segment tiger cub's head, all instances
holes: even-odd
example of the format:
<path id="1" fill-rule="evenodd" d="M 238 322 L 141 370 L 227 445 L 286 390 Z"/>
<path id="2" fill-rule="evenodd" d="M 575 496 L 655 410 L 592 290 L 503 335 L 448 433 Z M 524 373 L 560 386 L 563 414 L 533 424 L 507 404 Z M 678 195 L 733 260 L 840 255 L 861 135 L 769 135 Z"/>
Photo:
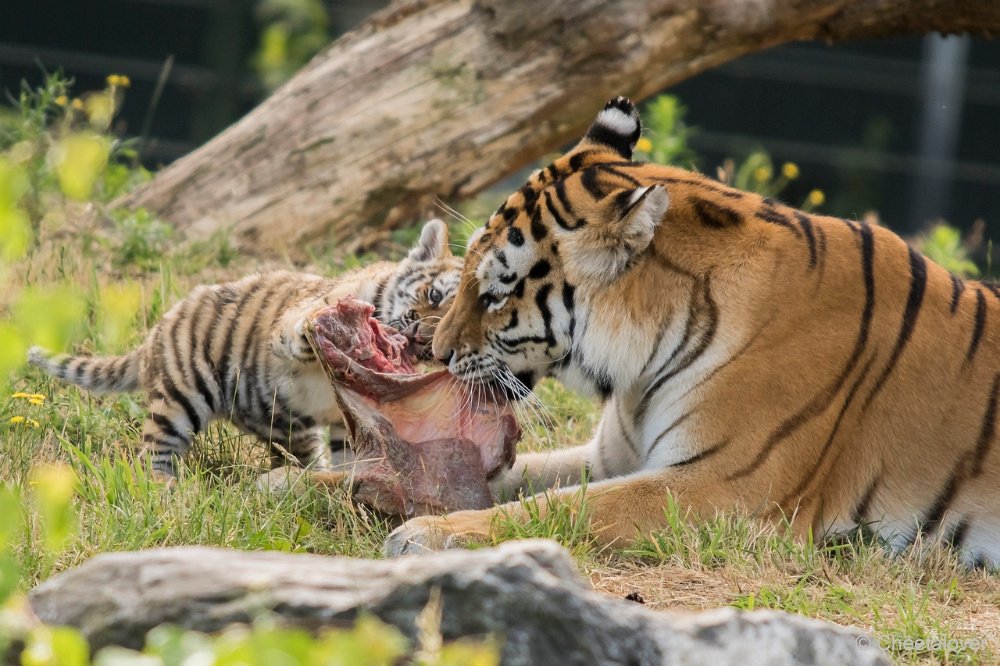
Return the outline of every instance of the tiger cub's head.
<path id="1" fill-rule="evenodd" d="M 578 145 L 549 166 L 532 174 L 526 184 L 507 198 L 478 233 L 471 237 L 455 303 L 437 328 L 432 351 L 458 378 L 497 386 L 513 397 L 524 396 L 539 378 L 554 375 L 580 389 L 608 395 L 613 381 L 606 376 L 607 369 L 591 367 L 575 342 L 589 323 L 587 298 L 615 286 L 650 244 L 655 230 L 667 211 L 669 198 L 662 184 L 647 184 L 632 175 L 632 152 L 641 132 L 636 108 L 625 98 L 615 98 L 604 107 Z M 598 346 L 617 350 L 628 343 L 613 335 Z M 604 320 L 618 316 L 605 311 Z M 594 311 L 594 321 L 603 315 Z"/>
<path id="2" fill-rule="evenodd" d="M 425 352 L 429 353 L 429 344 L 437 325 L 453 301 L 461 272 L 463 259 L 453 255 L 450 248 L 448 227 L 441 220 L 433 219 L 424 224 L 419 240 L 404 259 L 399 263 L 381 289 L 377 305 L 378 318 L 397 329 L 412 340 L 415 345 L 426 347 Z"/>

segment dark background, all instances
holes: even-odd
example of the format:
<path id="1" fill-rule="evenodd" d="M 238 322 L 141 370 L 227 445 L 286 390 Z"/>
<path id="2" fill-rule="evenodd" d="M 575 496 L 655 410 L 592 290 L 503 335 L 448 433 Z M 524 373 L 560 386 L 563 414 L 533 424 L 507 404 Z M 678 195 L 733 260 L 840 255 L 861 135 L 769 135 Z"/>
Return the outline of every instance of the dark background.
<path id="1" fill-rule="evenodd" d="M 785 160 L 797 162 L 803 175 L 780 195 L 795 205 L 815 186 L 827 193 L 823 211 L 855 219 L 870 210 L 878 211 L 885 223 L 905 233 L 916 232 L 938 217 L 966 230 L 977 220 L 985 221 L 987 239 L 1000 227 L 1000 42 L 960 38 L 916 37 L 861 43 L 788 45 L 730 63 L 671 88 L 688 108 L 687 122 L 696 128 L 690 146 L 703 157 L 698 167 L 709 173 L 726 157 L 741 158 L 756 147 L 768 150 L 778 167 Z M 132 81 L 121 116 L 121 131 L 135 136 L 149 120 L 151 141 L 143 156 L 151 166 L 162 165 L 195 148 L 253 107 L 267 93 L 250 65 L 262 26 L 252 0 L 6 0 L 0 12 L 0 89 L 16 94 L 22 78 L 37 86 L 45 69 L 60 69 L 76 80 L 75 92 L 101 88 L 108 73 L 128 74 Z M 386 2 L 359 0 L 326 0 L 331 37 L 343 33 Z M 158 106 L 151 113 L 150 102 L 167 56 L 174 56 L 173 68 Z"/>

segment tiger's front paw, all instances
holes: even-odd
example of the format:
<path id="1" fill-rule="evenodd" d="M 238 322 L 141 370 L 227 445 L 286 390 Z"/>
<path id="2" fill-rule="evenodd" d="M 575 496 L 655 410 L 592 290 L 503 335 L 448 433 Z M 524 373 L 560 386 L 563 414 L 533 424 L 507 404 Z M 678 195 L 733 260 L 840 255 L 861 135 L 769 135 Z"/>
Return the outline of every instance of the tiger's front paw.
<path id="1" fill-rule="evenodd" d="M 309 363 L 315 360 L 315 355 L 307 336 L 307 323 L 305 317 L 286 323 L 272 339 L 271 348 L 274 353 L 280 357 L 303 363 Z"/>
<path id="2" fill-rule="evenodd" d="M 153 469 L 151 472 L 151 480 L 156 484 L 160 485 L 167 490 L 173 490 L 177 484 L 177 477 L 172 473 L 166 471 Z"/>
<path id="3" fill-rule="evenodd" d="M 421 516 L 407 521 L 390 533 L 384 544 L 384 553 L 386 557 L 391 558 L 414 554 L 461 548 L 472 542 L 483 542 L 488 540 L 489 536 L 490 519 L 478 511 L 466 511 L 440 516 Z"/>

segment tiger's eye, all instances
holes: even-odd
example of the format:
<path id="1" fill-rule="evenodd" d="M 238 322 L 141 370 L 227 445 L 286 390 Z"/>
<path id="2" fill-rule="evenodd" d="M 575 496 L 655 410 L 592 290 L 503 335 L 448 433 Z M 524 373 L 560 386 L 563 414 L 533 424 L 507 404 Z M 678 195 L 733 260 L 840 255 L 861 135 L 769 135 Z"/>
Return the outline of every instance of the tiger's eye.
<path id="1" fill-rule="evenodd" d="M 435 306 L 439 305 L 443 298 L 443 295 L 441 291 L 434 287 L 431 287 L 428 293 L 427 297 L 431 304 Z"/>

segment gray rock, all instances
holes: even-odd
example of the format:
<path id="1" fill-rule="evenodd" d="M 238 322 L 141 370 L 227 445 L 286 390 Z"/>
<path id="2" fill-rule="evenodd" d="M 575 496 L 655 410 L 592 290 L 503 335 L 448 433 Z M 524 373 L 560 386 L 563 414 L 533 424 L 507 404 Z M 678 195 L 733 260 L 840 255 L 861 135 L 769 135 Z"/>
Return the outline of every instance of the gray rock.
<path id="1" fill-rule="evenodd" d="M 248 622 L 263 609 L 275 612 L 289 624 L 313 629 L 350 622 L 363 609 L 398 627 L 411 638 L 416 637 L 415 618 L 428 602 L 432 589 L 440 589 L 443 605 L 442 632 L 446 640 L 494 633 L 503 639 L 503 664 L 859 664 L 889 664 L 887 657 L 862 633 L 825 622 L 772 611 L 743 612 L 728 608 L 696 613 L 663 613 L 598 594 L 581 578 L 569 553 L 552 541 L 528 540 L 476 551 L 454 551 L 383 561 L 265 552 L 242 552 L 199 547 L 176 548 L 100 555 L 81 566 L 47 580 L 29 595 L 34 612 L 46 623 L 72 625 L 82 630 L 95 649 L 111 644 L 139 648 L 147 631 L 164 622 L 211 633 L 235 622 Z"/>

